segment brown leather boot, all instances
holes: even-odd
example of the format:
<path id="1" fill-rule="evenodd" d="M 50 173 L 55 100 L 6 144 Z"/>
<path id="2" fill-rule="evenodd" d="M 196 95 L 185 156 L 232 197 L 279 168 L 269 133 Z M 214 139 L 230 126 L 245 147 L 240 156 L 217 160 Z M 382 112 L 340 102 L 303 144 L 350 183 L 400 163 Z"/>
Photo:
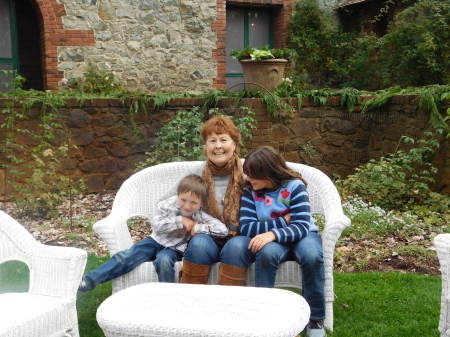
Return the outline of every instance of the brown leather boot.
<path id="1" fill-rule="evenodd" d="M 180 273 L 181 279 L 181 283 L 194 284 L 207 284 L 210 270 L 211 266 L 209 265 L 201 265 L 190 263 L 189 261 L 183 260 L 183 265 L 182 269 Z"/>
<path id="2" fill-rule="evenodd" d="M 241 286 L 246 286 L 246 276 L 247 268 L 234 266 L 222 263 L 220 263 L 219 273 L 218 280 L 218 285 Z"/>

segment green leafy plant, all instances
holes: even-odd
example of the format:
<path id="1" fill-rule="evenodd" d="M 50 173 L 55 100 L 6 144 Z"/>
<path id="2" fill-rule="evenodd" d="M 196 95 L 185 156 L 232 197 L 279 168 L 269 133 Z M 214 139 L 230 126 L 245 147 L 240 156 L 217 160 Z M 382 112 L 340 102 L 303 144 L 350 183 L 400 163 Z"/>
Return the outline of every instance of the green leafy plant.
<path id="1" fill-rule="evenodd" d="M 149 166 L 167 162 L 190 160 L 205 160 L 203 152 L 204 147 L 200 137 L 200 131 L 205 118 L 205 114 L 199 107 L 195 107 L 189 111 L 178 111 L 176 115 L 156 134 L 157 138 L 151 152 L 145 152 L 149 157 L 145 160 L 137 164 L 137 171 L 141 170 Z M 256 120 L 253 118 L 254 114 L 249 108 L 241 107 L 239 115 L 232 119 L 242 135 L 241 146 L 242 152 L 246 154 L 245 140 L 252 138 L 251 129 L 255 129 Z M 212 109 L 207 113 L 212 114 L 218 114 L 217 109 Z"/>
<path id="2" fill-rule="evenodd" d="M 18 84 L 8 93 L 11 100 L 5 103 L 5 108 L 1 111 L 4 121 L 0 126 L 5 132 L 6 137 L 3 144 L 2 153 L 5 159 L 3 166 L 5 176 L 3 189 L 5 196 L 14 200 L 21 215 L 48 216 L 54 211 L 56 206 L 67 196 L 71 197 L 73 193 L 77 193 L 85 189 L 82 181 L 73 184 L 69 169 L 67 175 L 59 173 L 61 160 L 69 158 L 71 148 L 69 131 L 63 126 L 62 119 L 57 109 L 64 106 L 65 102 L 61 96 L 48 91 L 22 90 Z M 41 105 L 38 122 L 39 126 L 39 132 L 31 134 L 29 130 L 19 128 L 20 122 L 28 118 L 27 114 L 35 104 Z M 21 133 L 26 133 L 35 139 L 35 144 L 29 147 L 16 141 L 16 136 Z M 66 142 L 58 146 L 51 145 L 51 141 L 55 138 L 54 133 L 59 128 L 65 136 Z M 34 162 L 33 164 L 27 164 L 19 152 L 23 152 L 25 149 L 29 150 Z M 23 109 L 16 109 L 15 104 L 20 104 Z M 20 78 L 15 80 L 16 84 L 24 79 Z"/>
<path id="3" fill-rule="evenodd" d="M 291 60 L 297 58 L 297 52 L 293 49 L 286 48 L 282 49 L 270 48 L 268 44 L 267 46 L 253 48 L 249 46 L 242 50 L 232 50 L 229 55 L 238 60 L 248 59 L 255 60 L 278 59 L 284 59 Z"/>
<path id="4" fill-rule="evenodd" d="M 55 149 L 45 142 L 41 142 L 38 146 L 33 149 L 32 156 L 34 161 L 34 165 L 24 165 L 32 172 L 25 180 L 23 184 L 14 183 L 14 199 L 18 209 L 20 216 L 43 216 L 49 218 L 55 215 L 56 207 L 72 194 L 78 194 L 85 190 L 85 186 L 83 180 L 79 180 L 75 183 L 71 182 L 69 177 L 57 173 L 61 158 L 67 158 L 68 149 L 68 145 L 63 145 Z"/>
<path id="5" fill-rule="evenodd" d="M 117 80 L 115 72 L 111 70 L 111 66 L 107 63 L 105 65 L 106 69 L 100 69 L 94 65 L 90 64 L 85 75 L 80 78 L 64 79 L 60 82 L 62 90 L 68 89 L 69 90 L 79 91 L 87 93 L 103 93 L 123 91 L 123 85 Z"/>
<path id="6" fill-rule="evenodd" d="M 384 83 L 389 86 L 397 85 L 408 86 L 421 86 L 433 84 L 443 84 L 448 83 L 450 76 L 450 67 L 448 63 L 448 58 L 450 54 L 450 5 L 449 1 L 427 0 L 419 0 L 399 12 L 391 22 L 388 29 L 388 33 L 380 39 L 380 54 L 379 62 L 381 66 Z"/>
<path id="7" fill-rule="evenodd" d="M 450 108 L 447 109 L 447 114 L 448 116 L 443 119 L 443 122 L 447 124 L 450 119 Z M 441 95 L 441 99 L 450 99 L 450 92 L 446 92 Z M 450 138 L 450 127 L 448 127 L 446 131 L 447 131 L 447 138 Z"/>
<path id="8" fill-rule="evenodd" d="M 438 171 L 430 161 L 431 156 L 439 145 L 438 141 L 434 137 L 433 133 L 427 131 L 426 136 L 427 138 L 417 141 L 417 147 L 413 147 L 407 151 L 401 150 L 397 147 L 396 151 L 392 154 L 377 160 L 372 160 L 356 169 L 356 173 L 348 177 L 344 180 L 339 180 L 336 182 L 341 192 L 345 196 L 353 196 L 357 195 L 367 202 L 378 205 L 388 210 L 393 209 L 400 209 L 405 210 L 415 204 L 422 204 L 431 196 L 429 188 L 429 184 L 435 180 L 431 176 Z M 410 143 L 415 144 L 414 140 L 403 135 L 400 140 L 405 143 Z"/>

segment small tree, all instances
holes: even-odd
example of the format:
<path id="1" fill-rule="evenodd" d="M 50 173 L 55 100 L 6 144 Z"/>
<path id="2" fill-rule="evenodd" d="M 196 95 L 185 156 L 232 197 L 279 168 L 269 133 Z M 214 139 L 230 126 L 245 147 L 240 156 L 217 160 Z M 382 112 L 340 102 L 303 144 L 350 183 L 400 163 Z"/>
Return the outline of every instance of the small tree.
<path id="1" fill-rule="evenodd" d="M 415 4 L 398 13 L 389 26 L 388 33 L 380 39 L 380 64 L 385 85 L 390 86 L 396 85 L 407 86 L 421 86 L 433 84 L 445 84 L 450 82 L 450 65 L 448 61 L 450 57 L 450 1 L 418 0 Z"/>

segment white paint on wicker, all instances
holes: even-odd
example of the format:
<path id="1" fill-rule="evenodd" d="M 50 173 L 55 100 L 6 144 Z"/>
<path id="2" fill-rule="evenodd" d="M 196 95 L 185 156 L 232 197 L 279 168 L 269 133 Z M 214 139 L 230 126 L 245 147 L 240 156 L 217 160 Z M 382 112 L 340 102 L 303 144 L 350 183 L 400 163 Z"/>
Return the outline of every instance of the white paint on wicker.
<path id="1" fill-rule="evenodd" d="M 178 162 L 162 164 L 147 168 L 135 174 L 125 181 L 116 195 L 111 212 L 108 217 L 99 221 L 94 225 L 94 229 L 106 243 L 111 255 L 119 251 L 130 248 L 133 243 L 127 225 L 127 219 L 136 216 L 144 216 L 152 220 L 156 211 L 156 201 L 172 187 L 189 168 L 202 162 Z M 301 173 L 308 184 L 307 188 L 310 199 L 312 214 L 324 214 L 326 222 L 322 237 L 325 266 L 325 285 L 326 317 L 324 324 L 329 330 L 333 330 L 333 305 L 334 301 L 333 270 L 333 256 L 336 242 L 345 228 L 350 225 L 350 220 L 343 213 L 340 197 L 336 188 L 328 176 L 319 170 L 306 165 L 288 162 L 288 166 Z M 128 274 L 113 280 L 113 293 L 137 284 L 152 282 L 158 282 L 157 275 L 152 262 L 145 262 Z M 292 261 L 283 262 L 277 274 L 275 286 L 301 289 L 302 283 L 300 268 L 296 262 Z M 217 284 L 218 264 L 215 264 L 210 275 L 209 284 Z M 252 265 L 247 274 L 247 285 L 254 285 Z M 176 278 L 178 278 L 178 272 L 183 265 L 179 261 L 176 265 Z"/>
<path id="2" fill-rule="evenodd" d="M 75 248 L 48 246 L 38 243 L 24 227 L 4 212 L 0 211 L 0 264 L 6 261 L 16 260 L 24 262 L 30 270 L 30 281 L 28 293 L 12 293 L 0 294 L 0 337 L 16 337 L 31 336 L 35 337 L 60 336 L 79 336 L 76 306 L 76 293 L 86 264 L 87 254 L 84 250 Z"/>
<path id="3" fill-rule="evenodd" d="M 441 333 L 441 337 L 450 337 L 450 295 L 449 291 L 450 285 L 450 275 L 449 271 L 450 265 L 449 263 L 450 259 L 450 234 L 446 233 L 437 235 L 434 239 L 434 244 L 439 259 L 442 281 L 441 307 L 439 325 L 439 330 Z"/>
<path id="4" fill-rule="evenodd" d="M 211 286 L 184 284 L 148 283 L 131 287 L 117 293 L 105 300 L 97 310 L 97 321 L 107 337 L 118 337 L 129 336 L 142 337 L 147 336 L 174 337 L 195 336 L 236 337 L 241 336 L 252 337 L 293 337 L 298 335 L 304 328 L 309 320 L 310 309 L 306 301 L 299 295 L 290 291 L 278 289 L 237 287 L 210 285 Z"/>

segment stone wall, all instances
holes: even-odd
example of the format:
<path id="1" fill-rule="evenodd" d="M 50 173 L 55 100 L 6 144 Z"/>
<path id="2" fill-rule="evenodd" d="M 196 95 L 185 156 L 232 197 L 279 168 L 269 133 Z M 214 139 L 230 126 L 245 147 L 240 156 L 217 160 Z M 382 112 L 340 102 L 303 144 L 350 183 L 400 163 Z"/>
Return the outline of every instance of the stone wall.
<path id="1" fill-rule="evenodd" d="M 274 48 L 283 48 L 288 46 L 287 35 L 287 26 L 296 0 L 142 0 L 138 1 L 106 0 L 97 1 L 51 0 L 30 0 L 25 10 L 21 6 L 17 16 L 18 28 L 19 54 L 21 65 L 28 81 L 25 87 L 30 88 L 57 91 L 64 79 L 73 79 L 81 77 L 88 69 L 91 64 L 101 69 L 112 70 L 128 90 L 153 94 L 160 90 L 176 92 L 186 91 L 196 94 L 204 93 L 214 88 L 226 88 L 226 58 L 227 6 L 239 6 L 265 8 L 271 9 L 273 24 Z M 29 49 L 27 30 L 30 26 L 37 38 Z M 32 71 L 26 71 L 29 67 L 33 67 Z M 31 14 L 30 19 L 24 14 Z"/>
<path id="2" fill-rule="evenodd" d="M 95 45 L 87 47 L 62 46 L 58 48 L 59 70 L 64 71 L 66 78 L 79 78 L 91 63 L 105 69 L 111 66 L 129 89 L 150 93 L 160 90 L 175 91 L 205 92 L 211 89 L 213 79 L 217 74 L 216 63 L 212 57 L 212 53 L 216 46 L 217 33 L 212 30 L 211 24 L 216 17 L 216 0 L 169 1 L 163 0 L 123 1 L 113 1 L 89 2 L 83 1 L 63 0 L 67 15 L 62 18 L 65 30 L 93 30 L 95 35 Z"/>
<path id="3" fill-rule="evenodd" d="M 345 177 L 354 172 L 355 168 L 369 160 L 395 151 L 401 135 L 406 135 L 417 139 L 422 138 L 423 132 L 429 129 L 429 113 L 418 108 L 418 96 L 397 96 L 391 99 L 390 104 L 373 112 L 359 113 L 359 105 L 352 114 L 340 105 L 340 97 L 330 98 L 326 106 L 317 106 L 304 99 L 302 108 L 297 110 L 294 115 L 282 117 L 269 117 L 261 99 L 244 99 L 241 104 L 250 107 L 257 115 L 258 125 L 247 145 L 249 149 L 264 145 L 270 145 L 278 149 L 288 161 L 304 163 L 318 168 L 331 177 L 335 174 Z M 203 98 L 181 98 L 172 100 L 165 108 L 157 111 L 149 107 L 147 115 L 142 113 L 135 115 L 135 121 L 142 138 L 135 133 L 130 119 L 129 104 L 121 105 L 118 99 L 96 99 L 92 101 L 86 101 L 82 107 L 74 100 L 68 100 L 67 107 L 58 110 L 72 136 L 72 141 L 78 148 L 71 153 L 71 160 L 61 161 L 61 171 L 74 177 L 82 177 L 86 180 L 89 192 L 98 192 L 117 189 L 134 171 L 135 164 L 145 159 L 145 152 L 149 150 L 155 139 L 155 135 L 178 110 L 191 109 L 195 106 L 203 106 Z M 450 194 L 450 173 L 448 141 L 442 139 L 440 148 L 433 160 L 439 169 L 434 190 Z M 27 112 L 28 120 L 21 121 L 17 126 L 29 129 L 32 134 L 41 132 L 38 127 L 39 105 Z M 232 115 L 237 107 L 232 100 L 222 99 L 217 106 L 225 113 Z M 37 141 L 31 135 L 19 134 L 16 142 L 26 145 L 33 145 Z M 64 132 L 57 132 L 54 145 L 64 144 L 66 138 Z M 29 148 L 25 150 L 17 150 L 16 155 L 30 161 Z M 6 163 L 5 154 L 0 151 L 0 164 Z M 3 132 L 0 136 L 1 148 L 6 137 Z M 4 181 L 4 170 L 0 170 L 0 181 Z M 5 102 L 0 99 L 0 108 L 5 107 Z M 443 107 L 443 112 L 450 106 L 446 103 Z M 295 99 L 292 104 L 297 105 Z"/>

